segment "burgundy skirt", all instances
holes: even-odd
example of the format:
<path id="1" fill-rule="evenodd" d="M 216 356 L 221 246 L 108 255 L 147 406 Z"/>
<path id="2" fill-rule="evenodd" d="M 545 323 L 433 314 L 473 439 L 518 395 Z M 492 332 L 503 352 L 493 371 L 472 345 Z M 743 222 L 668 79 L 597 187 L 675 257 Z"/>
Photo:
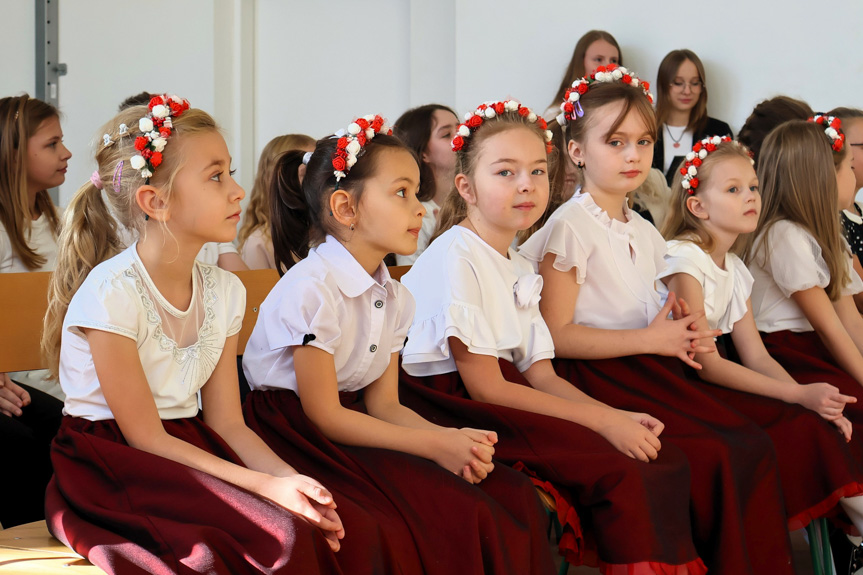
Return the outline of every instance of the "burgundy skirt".
<path id="1" fill-rule="evenodd" d="M 407 574 L 545 574 L 555 571 L 547 539 L 547 518 L 531 482 L 523 475 L 500 465 L 479 486 L 472 485 L 429 460 L 392 450 L 337 445 L 324 436 L 303 412 L 300 400 L 293 391 L 251 391 L 245 400 L 244 413 L 248 425 L 279 455 L 318 479 L 338 497 L 351 499 L 375 518 L 387 547 L 385 554 Z M 362 411 L 360 394 L 340 394 L 344 406 Z M 345 519 L 346 536 L 343 545 L 351 538 L 352 527 Z"/>
<path id="2" fill-rule="evenodd" d="M 701 574 L 706 570 L 693 545 L 689 515 L 689 472 L 685 457 L 673 446 L 663 448 L 658 459 L 648 464 L 630 458 L 616 450 L 601 436 L 582 426 L 557 418 L 471 400 L 457 372 L 422 378 L 413 377 L 401 370 L 400 398 L 402 402 L 435 423 L 448 426 L 469 426 L 496 431 L 499 437 L 495 455 L 497 460 L 528 472 L 539 486 L 551 493 L 557 501 L 557 512 L 565 530 L 560 549 L 571 563 L 598 565 L 604 573 L 624 573 Z M 514 374 L 506 373 L 510 380 L 521 377 L 513 367 Z"/>
<path id="3" fill-rule="evenodd" d="M 589 395 L 614 407 L 648 413 L 664 422 L 663 451 L 673 444 L 685 452 L 691 468 L 691 510 L 696 547 L 711 573 L 735 575 L 768 573 L 772 575 L 793 573 L 790 547 L 775 451 L 768 435 L 751 421 L 705 392 L 685 377 L 680 360 L 652 355 L 641 355 L 603 360 L 555 360 L 556 372 Z"/>
<path id="4" fill-rule="evenodd" d="M 48 528 L 55 537 L 108 573 L 127 574 L 221 573 L 326 574 L 343 573 L 320 530 L 274 503 L 224 481 L 181 464 L 128 446 L 114 420 L 93 421 L 65 416 L 53 444 L 51 453 L 55 474 L 46 492 L 46 513 Z M 198 418 L 162 421 L 169 434 L 241 466 L 241 460 L 221 438 Z"/>

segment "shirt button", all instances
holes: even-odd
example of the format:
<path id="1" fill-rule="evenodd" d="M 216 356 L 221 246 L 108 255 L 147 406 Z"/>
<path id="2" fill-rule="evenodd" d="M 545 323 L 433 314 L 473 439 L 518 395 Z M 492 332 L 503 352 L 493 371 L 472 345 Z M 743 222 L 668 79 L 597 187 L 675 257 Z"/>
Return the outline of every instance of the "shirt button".
<path id="1" fill-rule="evenodd" d="M 376 300 L 374 304 L 376 308 L 380 309 L 384 305 L 382 300 Z"/>
<path id="2" fill-rule="evenodd" d="M 373 344 L 372 344 L 369 349 L 370 352 L 376 352 L 377 349 L 377 345 Z"/>

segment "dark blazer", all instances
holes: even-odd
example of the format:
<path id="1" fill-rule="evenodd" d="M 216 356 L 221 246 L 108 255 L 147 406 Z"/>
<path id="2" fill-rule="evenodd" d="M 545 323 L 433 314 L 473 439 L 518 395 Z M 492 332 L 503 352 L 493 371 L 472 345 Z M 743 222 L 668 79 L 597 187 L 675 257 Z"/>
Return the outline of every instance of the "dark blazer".
<path id="1" fill-rule="evenodd" d="M 712 136 L 716 135 L 734 137 L 730 127 L 727 123 L 708 116 L 708 120 L 704 130 L 694 134 L 693 143 L 699 141 L 708 136 Z M 660 130 L 654 148 L 653 162 L 652 167 L 657 169 L 662 170 L 664 162 L 664 144 L 663 139 L 665 131 L 665 126 L 660 126 Z M 685 149 L 682 145 L 680 151 L 680 155 L 676 156 L 669 166 L 669 170 L 665 174 L 668 185 L 671 186 L 673 180 L 675 175 L 683 161 L 684 157 L 691 149 Z"/>

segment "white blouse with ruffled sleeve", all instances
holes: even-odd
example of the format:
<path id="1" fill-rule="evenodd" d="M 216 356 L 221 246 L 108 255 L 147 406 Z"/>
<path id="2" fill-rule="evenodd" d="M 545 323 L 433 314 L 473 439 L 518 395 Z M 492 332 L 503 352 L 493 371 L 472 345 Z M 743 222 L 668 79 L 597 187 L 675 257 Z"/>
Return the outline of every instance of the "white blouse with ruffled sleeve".
<path id="1" fill-rule="evenodd" d="M 761 248 L 766 236 L 762 232 L 754 242 L 754 255 L 749 265 L 754 281 L 752 296 L 753 311 L 758 329 L 766 333 L 788 330 L 795 332 L 813 331 L 812 326 L 791 296 L 794 293 L 816 287 L 826 288 L 830 282 L 829 270 L 823 257 L 821 248 L 814 236 L 801 226 L 788 220 L 781 220 L 773 224 L 767 232 L 765 249 Z M 863 281 L 853 269 L 850 249 L 847 249 L 847 266 L 851 280 L 841 291 L 842 295 L 852 295 L 863 292 Z"/>
<path id="2" fill-rule="evenodd" d="M 730 333 L 735 323 L 744 317 L 747 311 L 747 302 L 752 291 L 753 279 L 745 265 L 739 257 L 731 253 L 727 253 L 724 262 L 724 268 L 717 265 L 711 256 L 691 241 L 672 240 L 668 242 L 668 252 L 665 257 L 668 266 L 657 279 L 661 279 L 679 273 L 690 275 L 700 283 L 703 289 L 704 307 L 710 329 L 720 329 L 724 333 Z M 664 282 L 658 281 L 657 286 L 664 301 L 669 291 Z"/>
<path id="3" fill-rule="evenodd" d="M 610 218 L 606 212 L 596 204 L 590 194 L 579 191 L 555 211 L 543 227 L 534 234 L 520 247 L 519 252 L 532 261 L 539 262 L 550 252 L 555 256 L 553 268 L 565 273 L 575 268 L 576 280 L 580 287 L 572 321 L 576 324 L 603 329 L 634 329 L 645 328 L 661 310 L 662 300 L 655 286 L 655 279 L 665 268 L 666 243 L 654 226 L 624 205 L 625 222 Z"/>
<path id="4" fill-rule="evenodd" d="M 554 347 L 550 333 L 538 309 L 542 280 L 531 263 L 511 248 L 505 258 L 473 232 L 457 224 L 436 239 L 423 253 L 402 280 L 417 299 L 417 313 L 409 332 L 401 365 L 410 375 L 423 376 L 455 372 L 457 368 L 449 347 L 448 338 L 454 336 L 463 342 L 471 353 L 491 356 L 509 361 L 523 372 L 538 360 L 552 358 Z"/>
<path id="5" fill-rule="evenodd" d="M 339 391 L 356 391 L 374 382 L 386 371 L 393 353 L 402 349 L 415 309 L 413 297 L 404 286 L 391 278 L 385 265 L 381 263 L 372 277 L 334 236 L 328 236 L 324 243 L 310 250 L 308 257 L 293 266 L 279 281 L 261 305 L 257 321 L 244 352 L 243 369 L 251 388 L 257 390 L 284 389 L 298 391 L 293 358 L 297 346 L 310 345 L 333 355 Z"/>

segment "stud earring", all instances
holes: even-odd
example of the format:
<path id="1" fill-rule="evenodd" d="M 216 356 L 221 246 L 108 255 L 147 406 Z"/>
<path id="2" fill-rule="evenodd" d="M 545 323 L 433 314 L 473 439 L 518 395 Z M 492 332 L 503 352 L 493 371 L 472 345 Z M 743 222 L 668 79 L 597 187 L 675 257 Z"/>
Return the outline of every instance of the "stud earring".
<path id="1" fill-rule="evenodd" d="M 145 221 L 149 221 L 150 217 L 148 214 L 145 214 Z"/>
<path id="2" fill-rule="evenodd" d="M 349 227 L 350 230 L 353 231 L 355 230 L 355 226 L 352 222 Z"/>
<path id="3" fill-rule="evenodd" d="M 583 169 L 584 167 L 584 163 L 580 161 L 577 164 L 577 168 L 579 169 Z"/>

